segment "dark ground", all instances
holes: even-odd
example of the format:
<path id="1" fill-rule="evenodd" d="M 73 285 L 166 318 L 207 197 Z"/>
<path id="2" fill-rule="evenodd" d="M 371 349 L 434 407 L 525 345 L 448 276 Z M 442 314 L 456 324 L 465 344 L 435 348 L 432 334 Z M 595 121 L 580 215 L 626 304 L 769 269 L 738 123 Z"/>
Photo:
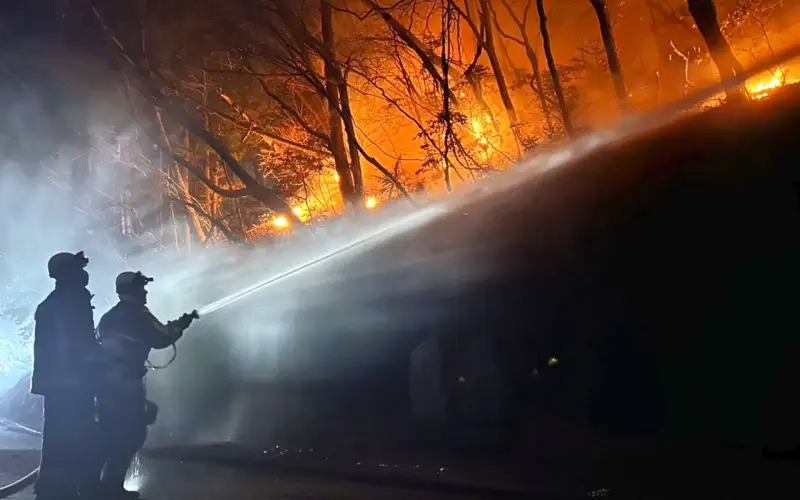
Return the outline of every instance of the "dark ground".
<path id="1" fill-rule="evenodd" d="M 191 461 L 142 459 L 142 493 L 151 500 L 282 499 L 436 499 L 506 498 L 580 499 L 592 493 L 625 499 L 723 498 L 732 499 L 779 498 L 796 489 L 798 466 L 790 463 L 768 461 L 751 452 L 720 447 L 714 449 L 590 435 L 583 429 L 552 425 L 540 442 L 550 441 L 549 448 L 540 448 L 538 459 L 527 461 L 523 471 L 503 468 L 504 460 L 473 462 L 465 460 L 442 459 L 448 466 L 444 472 L 428 471 L 424 465 L 436 462 L 435 455 L 420 461 L 422 471 L 412 469 L 410 460 L 397 468 L 391 462 L 386 469 L 378 466 L 380 458 L 363 454 L 357 456 L 330 455 L 324 465 L 312 459 L 299 459 L 290 452 L 281 459 L 263 460 L 256 451 L 224 449 L 198 449 L 184 450 Z M 38 458 L 36 450 L 0 451 L 0 483 L 7 483 L 22 476 L 34 467 Z M 507 491 L 515 481 L 526 489 L 526 494 Z M 11 498 L 28 500 L 34 497 L 30 489 Z M 13 446 L 28 447 L 32 440 L 18 438 Z M 480 483 L 487 485 L 494 483 L 498 490 L 473 488 Z M 450 487 L 436 486 L 439 481 L 446 481 Z M 7 444 L 10 436 L 5 432 L 2 437 Z"/>
<path id="2" fill-rule="evenodd" d="M 406 499 L 433 500 L 441 496 L 400 489 L 390 489 L 340 481 L 287 476 L 273 473 L 257 473 L 242 471 L 234 468 L 166 461 L 145 460 L 142 467 L 147 479 L 141 490 L 144 497 L 155 500 L 222 500 L 235 499 L 284 500 L 317 499 Z M 34 466 L 37 460 L 36 451 L 0 453 L 0 482 L 6 483 L 21 477 L 28 468 Z M 34 496 L 30 489 L 9 498 L 13 500 L 31 500 Z M 467 496 L 447 496 L 456 499 L 476 498 Z"/>

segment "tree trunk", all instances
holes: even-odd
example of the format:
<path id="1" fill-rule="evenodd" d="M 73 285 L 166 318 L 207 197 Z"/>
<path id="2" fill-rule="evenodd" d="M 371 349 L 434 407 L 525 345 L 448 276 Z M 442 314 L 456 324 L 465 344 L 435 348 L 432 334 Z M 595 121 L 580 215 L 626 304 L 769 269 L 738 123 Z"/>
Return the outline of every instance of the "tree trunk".
<path id="1" fill-rule="evenodd" d="M 476 74 L 475 71 L 478 59 L 483 50 L 482 45 L 478 43 L 478 47 L 476 50 L 476 56 L 472 64 L 467 69 L 463 75 L 469 86 L 477 103 L 484 112 L 485 113 L 493 118 L 492 122 L 497 130 L 497 122 L 494 118 L 494 114 L 485 99 L 483 94 L 480 80 Z"/>
<path id="2" fill-rule="evenodd" d="M 534 50 L 530 43 L 527 33 L 523 33 L 523 41 L 525 45 L 525 49 L 526 55 L 531 65 L 532 71 L 534 90 L 538 97 L 547 128 L 552 130 L 552 121 L 550 108 L 544 88 L 538 59 Z"/>
<path id="3" fill-rule="evenodd" d="M 191 215 L 194 231 L 200 241 L 205 242 L 208 237 L 201 221 L 198 213 L 193 207 L 194 202 L 200 198 L 196 196 L 197 184 L 187 173 L 186 177 L 180 176 L 180 184 L 183 191 L 183 197 L 189 214 Z M 187 131 L 184 135 L 184 146 L 187 152 L 190 152 L 192 163 L 198 163 L 194 160 L 195 154 L 194 144 L 192 143 L 190 134 Z"/>
<path id="4" fill-rule="evenodd" d="M 528 16 L 530 9 L 532 0 L 527 0 L 521 20 L 515 13 L 507 0 L 502 0 L 504 6 L 516 24 L 520 32 L 522 39 L 522 44 L 525 50 L 526 56 L 531 66 L 532 74 L 532 80 L 531 85 L 535 93 L 538 97 L 547 128 L 548 133 L 553 133 L 553 129 L 550 105 L 545 94 L 539 62 L 535 50 L 532 45 L 528 32 Z"/>
<path id="5" fill-rule="evenodd" d="M 205 206 L 210 216 L 214 218 L 219 216 L 221 198 L 219 197 L 210 189 L 199 181 L 198 183 L 204 198 L 201 205 Z M 219 184 L 217 165 L 209 148 L 204 148 L 205 152 L 204 163 L 203 167 L 207 178 L 211 179 L 215 184 Z M 207 111 L 204 115 L 206 129 L 211 130 L 212 126 L 209 113 Z M 204 91 L 204 106 L 207 110 L 207 91 Z M 214 230 L 212 225 L 211 234 Z"/>
<path id="6" fill-rule="evenodd" d="M 511 56 L 505 41 L 502 35 L 501 27 L 494 13 L 491 16 L 494 33 L 500 33 L 500 36 L 494 39 L 494 42 L 499 52 L 501 64 L 504 73 L 507 72 L 512 75 L 512 80 L 511 84 L 513 88 L 517 81 L 521 70 L 515 63 L 515 62 Z"/>
<path id="7" fill-rule="evenodd" d="M 192 200 L 192 194 L 190 188 L 191 179 L 188 170 L 185 179 L 181 171 L 176 164 L 174 181 L 176 186 L 180 189 L 180 197 L 184 199 L 184 204 L 187 208 L 184 215 L 185 229 L 185 242 L 188 250 L 191 249 L 191 226 L 189 222 L 190 217 L 196 232 L 201 241 L 205 241 L 206 235 L 201 223 L 196 212 L 188 207 Z M 164 145 L 168 148 L 169 152 L 174 155 L 170 140 L 165 127 L 160 111 L 156 110 L 155 114 Z M 184 129 L 184 149 L 193 156 L 194 154 L 194 149 L 189 131 Z M 176 236 L 176 246 L 177 244 L 177 234 Z"/>
<path id="8" fill-rule="evenodd" d="M 537 10 L 539 17 L 540 30 L 542 37 L 544 50 L 549 69 L 560 110 L 564 127 L 568 135 L 572 135 L 574 131 L 561 84 L 557 68 L 553 57 L 546 16 L 543 0 L 536 0 Z"/>
<path id="9" fill-rule="evenodd" d="M 453 137 L 452 114 L 452 110 L 450 98 L 449 73 L 451 48 L 451 41 L 450 37 L 453 20 L 453 4 L 452 0 L 448 0 L 442 16 L 442 33 L 441 64 L 443 79 L 443 111 L 441 115 L 445 122 L 445 130 L 443 142 L 443 172 L 445 184 L 447 191 L 451 193 L 452 189 L 450 174 L 451 165 L 449 161 L 449 149 L 451 141 Z"/>
<path id="10" fill-rule="evenodd" d="M 339 179 L 339 186 L 344 202 L 355 210 L 360 210 L 360 203 L 355 189 L 353 176 L 346 157 L 342 120 L 338 110 L 340 109 L 339 83 L 337 77 L 337 72 L 333 62 L 326 60 L 324 64 L 324 70 L 326 81 L 326 90 L 328 105 L 328 114 L 331 144 L 331 151 L 334 157 L 335 166 Z M 326 0 L 320 0 L 320 6 L 323 43 L 326 49 L 330 54 L 334 54 L 334 38 L 332 8 Z"/>
<path id="11" fill-rule="evenodd" d="M 335 146 L 342 154 L 334 157 L 340 179 L 340 187 L 343 178 L 350 183 L 352 207 L 357 210 L 362 209 L 363 182 L 360 161 L 361 156 L 378 169 L 386 178 L 390 180 L 413 206 L 414 202 L 396 177 L 365 151 L 358 141 L 349 101 L 349 95 L 345 78 L 335 57 L 333 27 L 333 9 L 328 0 L 321 0 L 321 13 L 323 28 L 323 41 L 321 42 L 300 22 L 296 31 L 300 37 L 300 49 L 306 69 L 312 73 L 308 77 L 310 81 L 317 81 L 319 72 L 315 70 L 316 66 L 308 55 L 308 49 L 312 49 L 321 60 L 324 67 L 326 83 L 316 90 L 322 90 L 321 96 L 328 102 L 329 120 L 334 131 L 338 131 L 338 141 L 332 134 L 324 137 L 313 133 L 325 141 L 331 149 Z M 353 170 L 347 163 L 341 129 L 342 120 L 345 122 L 345 129 L 348 133 L 348 140 L 353 156 Z M 285 10 L 285 18 L 291 21 L 299 19 L 291 12 Z M 338 120 L 334 121 L 330 116 L 334 113 L 338 114 Z M 285 104 L 283 109 L 289 109 Z M 346 172 L 342 167 L 347 167 Z"/>
<path id="12" fill-rule="evenodd" d="M 613 80 L 615 91 L 621 108 L 624 112 L 629 110 L 628 94 L 626 89 L 613 33 L 609 19 L 606 0 L 589 0 L 596 13 L 600 25 L 601 35 L 606 54 L 610 72 Z"/>
<path id="13" fill-rule="evenodd" d="M 509 119 L 509 123 L 512 129 L 516 134 L 518 122 L 517 114 L 513 104 L 497 53 L 495 45 L 491 15 L 488 4 L 488 0 L 480 0 L 482 13 L 481 20 L 484 26 L 485 42 L 486 53 L 489 59 L 498 87 L 501 98 Z"/>
<path id="14" fill-rule="evenodd" d="M 744 72 L 743 68 L 733 53 L 719 26 L 715 4 L 713 0 L 687 0 L 690 12 L 702 36 L 723 80 Z M 741 87 L 736 87 L 727 90 L 728 99 L 737 100 L 746 99 L 746 91 Z"/>
<path id="15" fill-rule="evenodd" d="M 355 197 L 358 197 L 359 207 L 363 201 L 364 190 L 363 175 L 354 121 L 349 98 L 349 91 L 345 77 L 339 84 L 339 93 L 341 101 L 342 116 L 348 140 L 348 145 L 350 157 L 350 168 L 353 179 Z"/>

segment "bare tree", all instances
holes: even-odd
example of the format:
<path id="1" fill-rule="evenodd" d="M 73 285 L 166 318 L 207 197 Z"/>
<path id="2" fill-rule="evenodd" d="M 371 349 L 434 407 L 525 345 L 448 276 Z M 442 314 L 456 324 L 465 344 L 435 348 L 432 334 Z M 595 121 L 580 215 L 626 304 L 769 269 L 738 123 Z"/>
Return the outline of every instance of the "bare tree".
<path id="1" fill-rule="evenodd" d="M 650 25 L 654 40 L 659 56 L 659 61 L 657 69 L 657 104 L 664 99 L 670 100 L 679 96 L 687 97 L 691 81 L 689 75 L 691 63 L 697 61 L 699 54 L 695 47 L 702 43 L 700 35 L 694 27 L 689 15 L 685 15 L 665 0 L 646 0 L 645 3 L 650 13 Z"/>
<path id="2" fill-rule="evenodd" d="M 341 189 L 344 199 L 357 211 L 362 208 L 363 184 L 356 184 L 357 179 L 360 183 L 362 178 L 357 148 L 352 147 L 350 152 L 353 156 L 349 165 L 347 161 L 345 149 L 342 117 L 339 110 L 343 109 L 340 90 L 346 90 L 346 83 L 340 69 L 336 63 L 335 58 L 333 18 L 332 7 L 326 0 L 320 0 L 320 14 L 322 29 L 322 45 L 327 54 L 323 60 L 325 83 L 325 95 L 327 99 L 330 131 L 330 144 L 336 164 Z M 352 114 L 349 107 L 343 113 L 352 119 Z M 352 167 L 357 167 L 359 171 L 355 173 Z"/>
<path id="3" fill-rule="evenodd" d="M 93 12 L 110 43 L 126 66 L 127 82 L 133 82 L 142 95 L 170 118 L 178 122 L 188 131 L 202 140 L 215 151 L 245 187 L 238 189 L 221 188 L 205 175 L 202 169 L 186 160 L 182 155 L 172 151 L 160 141 L 156 141 L 176 162 L 203 182 L 206 186 L 217 194 L 224 197 L 240 197 L 249 196 L 256 199 L 269 209 L 282 214 L 302 226 L 302 223 L 286 201 L 277 193 L 262 184 L 246 170 L 217 136 L 206 129 L 201 122 L 174 103 L 156 82 L 164 80 L 140 61 L 136 61 L 133 56 L 123 45 L 118 38 L 111 30 L 97 9 L 92 7 Z"/>
<path id="4" fill-rule="evenodd" d="M 313 91 L 327 102 L 329 131 L 327 139 L 328 146 L 333 154 L 344 197 L 356 210 L 361 208 L 364 189 L 359 154 L 396 185 L 397 189 L 413 204 L 410 194 L 393 174 L 364 149 L 357 136 L 355 121 L 350 103 L 349 90 L 344 65 L 337 59 L 333 23 L 333 9 L 328 0 L 320 0 L 319 6 L 321 30 L 321 39 L 314 35 L 301 17 L 303 13 L 294 11 L 290 2 L 275 1 L 262 19 L 269 28 L 272 38 L 281 49 L 276 51 L 267 44 L 260 44 L 260 53 L 256 55 L 277 68 L 285 75 L 300 79 Z M 322 76 L 317 72 L 314 56 L 318 59 L 324 68 Z M 350 161 L 347 161 L 344 143 L 344 134 L 349 145 Z M 284 101 L 282 107 L 289 108 Z M 292 116 L 299 117 L 295 111 Z"/>
<path id="5" fill-rule="evenodd" d="M 442 5 L 442 29 L 430 29 L 429 24 L 437 11 L 432 10 L 419 30 L 428 38 L 426 43 L 401 21 L 403 13 L 400 3 L 386 9 L 374 0 L 361 0 L 368 10 L 362 13 L 351 9 L 340 9 L 361 20 L 375 14 L 392 30 L 388 37 L 379 32 L 369 36 L 369 42 L 379 54 L 392 54 L 388 60 L 394 62 L 396 73 L 376 62 L 377 57 L 365 58 L 348 66 L 348 70 L 357 75 L 361 83 L 365 83 L 373 89 L 351 89 L 383 99 L 419 130 L 425 156 L 418 174 L 435 169 L 444 174 L 446 187 L 452 187 L 451 174 L 464 181 L 463 170 L 473 177 L 488 169 L 486 165 L 482 165 L 463 144 L 458 130 L 467 128 L 470 120 L 458 110 L 463 103 L 462 83 L 467 83 L 472 91 L 475 101 L 490 118 L 491 126 L 497 129 L 498 123 L 491 109 L 483 98 L 480 81 L 484 73 L 477 60 L 483 52 L 483 38 L 477 40 L 476 55 L 465 70 L 458 59 L 460 51 L 459 23 L 465 13 L 453 0 L 443 0 Z M 414 2 L 405 5 L 413 12 Z M 487 149 L 492 149 L 491 144 L 481 143 Z M 443 32 L 450 25 L 451 33 Z M 380 61 L 387 61 L 386 57 L 382 55 Z M 419 65 L 421 72 L 416 71 Z"/>
<path id="6" fill-rule="evenodd" d="M 569 111 L 559 77 L 558 69 L 553 55 L 547 23 L 546 13 L 543 0 L 536 0 L 537 10 L 539 18 L 539 27 L 543 42 L 544 51 L 560 111 L 565 129 L 571 135 L 574 131 Z"/>
<path id="7" fill-rule="evenodd" d="M 614 85 L 615 92 L 621 108 L 626 111 L 630 108 L 628 100 L 628 93 L 625 84 L 612 27 L 609 18 L 606 0 L 589 0 L 595 12 L 599 23 L 602 38 L 608 62 L 609 70 L 611 74 Z"/>
<path id="8" fill-rule="evenodd" d="M 440 63 L 440 58 L 428 48 L 425 45 L 415 34 L 392 15 L 390 9 L 383 7 L 378 4 L 376 0 L 362 0 L 369 8 L 378 13 L 386 23 L 403 41 L 408 46 L 417 54 L 424 69 L 434 80 L 443 87 L 443 78 L 437 67 Z M 455 100 L 455 96 L 451 95 L 450 98 Z"/>
<path id="9" fill-rule="evenodd" d="M 528 23 L 533 0 L 526 0 L 522 15 L 518 16 L 510 4 L 508 0 L 500 0 L 516 25 L 519 31 L 521 39 L 502 32 L 501 33 L 509 39 L 521 45 L 525 50 L 526 56 L 531 66 L 532 74 L 532 78 L 531 85 L 534 92 L 537 95 L 544 118 L 550 133 L 552 133 L 552 122 L 550 106 L 544 89 L 539 61 L 532 43 L 530 39 Z M 499 23 L 498 24 L 498 30 L 500 30 Z"/>
<path id="10" fill-rule="evenodd" d="M 452 192 L 452 185 L 450 175 L 452 169 L 449 158 L 449 150 L 454 138 L 453 121 L 453 108 L 450 101 L 449 76 L 449 70 L 452 51 L 452 45 L 451 34 L 453 27 L 454 21 L 457 22 L 452 2 L 448 0 L 443 10 L 442 14 L 441 45 L 441 65 L 443 77 L 442 81 L 444 85 L 443 94 L 443 109 L 439 119 L 444 123 L 443 155 L 444 161 L 444 178 L 446 189 Z"/>
<path id="11" fill-rule="evenodd" d="M 508 117 L 509 124 L 516 134 L 516 129 L 519 123 L 516 110 L 506 83 L 505 75 L 503 75 L 503 69 L 497 56 L 497 49 L 495 48 L 494 31 L 492 24 L 492 15 L 489 9 L 489 0 L 479 0 L 480 9 L 479 14 L 481 22 L 481 29 L 474 34 L 479 39 L 483 31 L 483 39 L 481 42 L 491 65 L 497 85 L 498 90 Z"/>
<path id="12" fill-rule="evenodd" d="M 717 15 L 716 7 L 713 0 L 687 0 L 690 12 L 720 73 L 721 79 L 727 79 L 743 72 L 743 68 L 734 55 L 720 28 Z M 732 100 L 741 100 L 747 98 L 746 90 L 741 85 L 727 90 L 728 98 Z"/>

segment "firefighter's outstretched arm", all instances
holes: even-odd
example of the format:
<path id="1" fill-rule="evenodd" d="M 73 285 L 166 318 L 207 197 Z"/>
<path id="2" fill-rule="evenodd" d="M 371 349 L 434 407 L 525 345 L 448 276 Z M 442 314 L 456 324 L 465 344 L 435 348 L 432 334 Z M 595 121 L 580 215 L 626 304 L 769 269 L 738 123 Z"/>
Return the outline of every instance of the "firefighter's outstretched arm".
<path id="1" fill-rule="evenodd" d="M 145 306 L 139 332 L 152 349 L 163 349 L 168 347 L 175 343 L 180 338 L 196 316 L 191 314 L 185 314 L 176 320 L 170 321 L 165 324 L 160 321 L 151 313 Z"/>

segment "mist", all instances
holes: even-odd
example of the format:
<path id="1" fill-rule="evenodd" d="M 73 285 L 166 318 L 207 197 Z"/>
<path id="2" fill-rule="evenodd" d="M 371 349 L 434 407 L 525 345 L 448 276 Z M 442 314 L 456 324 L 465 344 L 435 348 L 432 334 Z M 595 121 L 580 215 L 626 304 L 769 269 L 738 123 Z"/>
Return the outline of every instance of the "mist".
<path id="1" fill-rule="evenodd" d="M 154 434 L 184 440 L 231 440 L 237 433 L 237 387 L 246 384 L 379 376 L 388 359 L 401 360 L 448 311 L 437 306 L 438 299 L 489 274 L 492 245 L 458 247 L 448 230 L 439 231 L 440 238 L 399 238 L 446 216 L 465 217 L 457 211 L 462 203 L 499 194 L 519 177 L 514 175 L 477 185 L 475 190 L 417 211 L 401 201 L 359 220 L 337 222 L 311 234 L 300 232 L 283 246 L 219 245 L 179 249 L 157 236 L 175 232 L 174 219 L 162 227 L 155 226 L 136 239 L 120 235 L 125 210 L 132 210 L 143 220 L 163 209 L 150 193 L 132 193 L 131 171 L 139 177 L 158 176 L 158 171 L 141 171 L 122 163 L 120 145 L 137 132 L 133 129 L 112 135 L 107 124 L 92 124 L 87 132 L 91 142 L 85 150 L 63 147 L 37 165 L 7 162 L 0 172 L 1 268 L 4 287 L 0 309 L 3 313 L 0 341 L 3 363 L 0 389 L 9 387 L 30 370 L 34 308 L 54 287 L 45 267 L 50 256 L 61 251 L 86 252 L 96 321 L 115 303 L 114 276 L 125 270 L 139 270 L 156 280 L 149 286 L 148 307 L 164 322 L 197 308 L 204 314 L 178 343 L 176 360 L 167 369 L 152 371 L 148 378 L 149 395 L 162 406 L 162 416 Z M 570 158 L 561 152 L 535 162 L 540 171 Z M 150 357 L 156 366 L 164 364 L 172 357 L 169 349 Z M 480 226 L 491 226 L 493 222 L 473 215 L 469 218 Z M 38 111 L 31 103 L 23 111 L 28 117 Z"/>
<path id="2" fill-rule="evenodd" d="M 149 287 L 148 306 L 164 322 L 197 308 L 205 313 L 178 344 L 178 356 L 168 369 L 151 372 L 148 383 L 152 397 L 163 407 L 161 426 L 172 431 L 200 406 L 215 406 L 226 422 L 235 405 L 215 399 L 240 383 L 324 379 L 368 370 L 380 362 L 384 341 L 380 334 L 392 325 L 407 328 L 410 320 L 418 324 L 421 310 L 407 311 L 406 320 L 371 310 L 372 303 L 397 294 L 414 295 L 426 286 L 420 275 L 403 283 L 386 281 L 409 265 L 406 256 L 389 254 L 354 267 L 316 264 L 320 257 L 347 249 L 351 264 L 365 250 L 394 234 L 410 229 L 430 217 L 430 211 L 412 214 L 409 206 L 399 204 L 367 220 L 342 222 L 311 234 L 301 233 L 282 246 L 220 245 L 177 248 L 168 241 L 180 220 L 153 227 L 135 239 L 121 234 L 126 210 L 135 212 L 139 219 L 147 219 L 163 209 L 150 193 L 136 193 L 132 177 L 158 177 L 158 171 L 142 171 L 122 163 L 120 145 L 137 132 L 133 129 L 112 135 L 109 124 L 99 123 L 89 127 L 90 144 L 85 150 L 57 145 L 26 145 L 26 149 L 56 150 L 38 163 L 6 162 L 0 172 L 0 232 L 0 274 L 4 286 L 1 301 L 0 345 L 2 364 L 0 391 L 11 386 L 31 369 L 34 309 L 54 287 L 45 264 L 54 253 L 84 251 L 90 260 L 88 267 L 96 321 L 117 302 L 113 284 L 117 273 L 137 269 L 156 279 Z M 352 341 L 360 336 L 373 339 L 333 364 L 324 350 L 308 345 L 307 335 L 296 341 L 292 332 L 300 326 L 306 334 L 318 330 L 328 343 L 332 334 L 343 333 Z M 227 429 L 214 420 L 183 426 L 182 439 L 194 439 L 204 428 Z M 441 279 L 452 267 L 431 264 L 427 278 L 441 286 L 455 286 Z M 262 282 L 303 267 L 315 264 L 297 276 L 264 287 Z M 35 102 L 20 103 L 15 111 L 28 117 L 43 113 Z M 172 356 L 169 350 L 152 355 L 154 365 L 164 364 Z M 262 285 L 258 290 L 240 299 L 237 292 Z M 464 264 L 447 255 L 453 266 Z"/>
<path id="3" fill-rule="evenodd" d="M 177 345 L 176 362 L 147 376 L 149 396 L 163 409 L 151 436 L 157 441 L 200 442 L 234 441 L 258 428 L 260 435 L 277 435 L 273 427 L 292 421 L 291 402 L 281 398 L 283 422 L 253 422 L 249 386 L 352 379 L 367 380 L 405 373 L 410 350 L 459 314 L 459 296 L 483 287 L 502 274 L 515 272 L 503 259 L 518 242 L 512 228 L 519 229 L 520 204 L 538 192 L 541 173 L 577 163 L 582 157 L 616 141 L 626 140 L 676 118 L 669 110 L 623 123 L 620 127 L 595 134 L 518 164 L 513 170 L 415 212 L 407 204 L 386 205 L 379 213 L 327 226 L 311 235 L 302 231 L 281 245 L 213 245 L 176 248 L 165 235 L 175 233 L 175 218 L 162 221 L 134 239 L 120 235 L 126 209 L 135 212 L 139 220 L 158 214 L 164 204 L 146 191 L 134 191 L 142 179 L 158 182 L 158 169 L 144 170 L 125 164 L 121 145 L 138 134 L 135 128 L 112 133 L 106 123 L 93 123 L 87 132 L 89 147 L 84 150 L 54 145 L 55 152 L 36 164 L 7 162 L 0 173 L 2 303 L 3 321 L 0 333 L 5 387 L 30 370 L 33 310 L 52 288 L 45 262 L 54 252 L 83 250 L 89 258 L 90 290 L 94 293 L 95 321 L 116 302 L 113 281 L 118 272 L 137 269 L 156 279 L 149 287 L 149 308 L 164 322 L 197 308 L 203 314 Z M 164 365 L 170 358 L 170 350 L 152 355 L 154 365 Z M 555 218 L 548 223 L 554 231 L 572 231 Z M 34 104 L 23 110 L 29 116 L 38 112 Z M 720 88 L 699 94 L 688 106 Z M 76 161 L 91 154 L 88 164 Z"/>

